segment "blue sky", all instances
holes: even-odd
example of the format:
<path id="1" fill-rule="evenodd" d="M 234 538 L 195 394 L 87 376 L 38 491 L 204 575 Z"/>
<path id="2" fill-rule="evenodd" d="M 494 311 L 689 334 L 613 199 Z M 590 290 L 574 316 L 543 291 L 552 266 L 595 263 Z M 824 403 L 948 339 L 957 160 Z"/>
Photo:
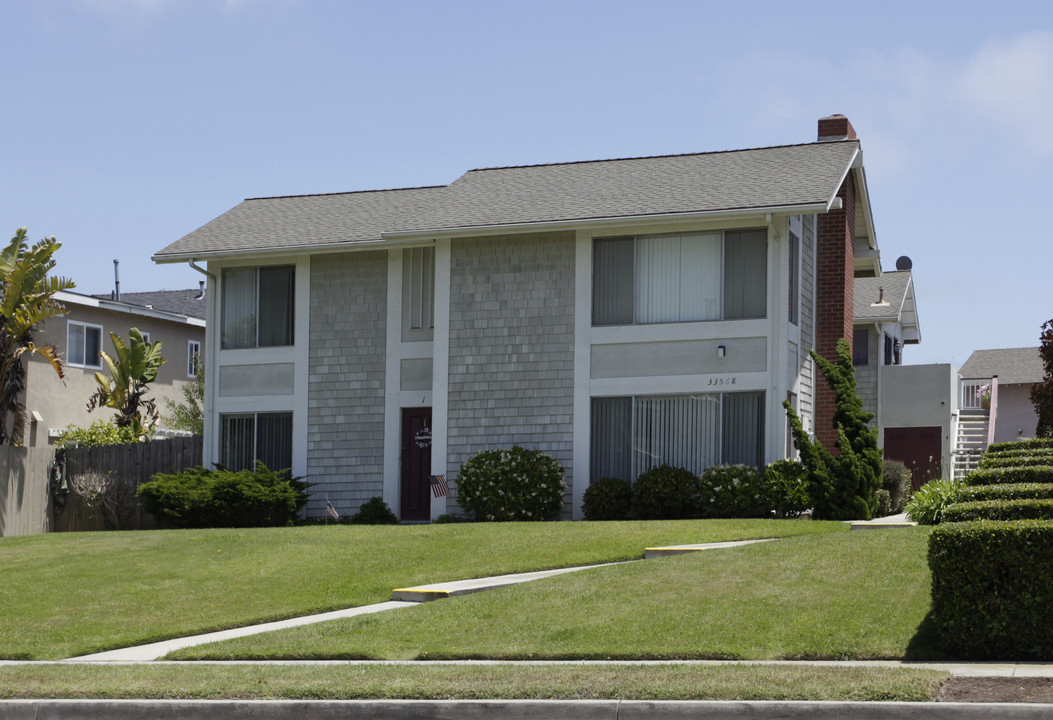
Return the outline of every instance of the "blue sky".
<path id="1" fill-rule="evenodd" d="M 862 142 L 883 266 L 892 270 L 899 255 L 914 261 L 923 343 L 905 350 L 905 363 L 964 362 L 973 349 L 1037 345 L 1040 325 L 1053 316 L 1053 224 L 1048 213 L 1053 195 L 1053 2 L 721 2 L 542 0 L 527 2 L 291 0 L 40 0 L 0 3 L 3 171 L 0 175 L 0 222 L 61 240 L 60 269 L 84 292 L 108 292 L 113 284 L 113 259 L 120 258 L 122 291 L 196 287 L 200 276 L 185 266 L 155 266 L 150 255 L 249 197 L 447 184 L 470 168 L 704 151 L 812 142 L 818 117 L 840 112 L 849 116 Z"/>

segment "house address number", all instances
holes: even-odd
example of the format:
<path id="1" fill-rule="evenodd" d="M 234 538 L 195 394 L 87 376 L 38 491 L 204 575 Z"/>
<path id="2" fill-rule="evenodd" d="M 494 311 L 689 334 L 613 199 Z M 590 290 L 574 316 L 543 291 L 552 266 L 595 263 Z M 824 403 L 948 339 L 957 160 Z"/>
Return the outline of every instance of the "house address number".
<path id="1" fill-rule="evenodd" d="M 707 385 L 710 386 L 724 386 L 737 384 L 737 377 L 717 377 L 709 379 Z"/>

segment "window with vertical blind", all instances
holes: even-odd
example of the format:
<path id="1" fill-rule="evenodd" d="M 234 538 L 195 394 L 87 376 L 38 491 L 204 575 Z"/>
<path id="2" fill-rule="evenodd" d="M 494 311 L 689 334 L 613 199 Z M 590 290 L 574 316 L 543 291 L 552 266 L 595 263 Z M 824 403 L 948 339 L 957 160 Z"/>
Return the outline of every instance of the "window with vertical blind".
<path id="1" fill-rule="evenodd" d="M 288 265 L 224 269 L 223 274 L 222 296 L 221 343 L 223 349 L 287 346 L 294 344 L 294 318 L 295 266 Z"/>
<path id="2" fill-rule="evenodd" d="M 253 469 L 257 460 L 262 461 L 269 469 L 278 470 L 289 469 L 292 464 L 292 413 L 241 413 L 221 415 L 221 440 L 220 463 L 229 470 Z"/>
<path id="3" fill-rule="evenodd" d="M 424 341 L 433 339 L 434 317 L 434 247 L 421 247 L 403 249 L 403 341 Z"/>
<path id="4" fill-rule="evenodd" d="M 767 230 L 759 229 L 707 233 L 598 239 L 593 242 L 593 325 L 644 324 L 766 317 Z"/>
<path id="5" fill-rule="evenodd" d="M 761 468 L 764 457 L 764 392 L 617 397 L 592 398 L 591 408 L 590 476 L 594 480 L 609 477 L 632 481 L 646 470 L 664 464 L 685 468 L 699 474 L 711 465 L 740 463 Z"/>

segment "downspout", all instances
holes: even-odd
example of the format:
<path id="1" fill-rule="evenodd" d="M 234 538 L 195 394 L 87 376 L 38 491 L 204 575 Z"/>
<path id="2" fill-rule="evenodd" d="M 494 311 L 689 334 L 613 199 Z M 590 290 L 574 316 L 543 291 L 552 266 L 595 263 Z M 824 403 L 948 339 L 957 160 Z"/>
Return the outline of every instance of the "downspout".
<path id="1" fill-rule="evenodd" d="M 191 258 L 188 262 L 189 266 L 193 269 L 205 275 L 212 280 L 215 281 L 215 276 L 207 270 L 199 266 L 195 263 L 195 259 Z"/>

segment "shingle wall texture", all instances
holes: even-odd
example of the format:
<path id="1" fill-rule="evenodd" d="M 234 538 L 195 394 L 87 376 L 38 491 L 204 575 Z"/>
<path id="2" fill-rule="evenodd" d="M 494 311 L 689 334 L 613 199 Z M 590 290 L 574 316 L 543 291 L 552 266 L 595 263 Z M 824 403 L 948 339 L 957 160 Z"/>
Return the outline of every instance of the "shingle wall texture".
<path id="1" fill-rule="evenodd" d="M 567 488 L 563 515 L 570 515 L 573 420 L 574 296 L 574 233 L 552 233 L 453 240 L 451 258 L 451 304 L 450 308 L 448 477 L 455 480 L 460 464 L 479 451 L 516 445 L 549 453 L 566 469 Z M 455 482 L 451 482 L 451 491 L 455 498 Z"/>
<path id="2" fill-rule="evenodd" d="M 315 256 L 311 264 L 308 439 L 308 482 L 313 484 L 308 515 L 324 515 L 327 497 L 342 514 L 356 509 L 364 502 L 383 493 L 384 404 L 387 258 L 386 251 Z"/>

